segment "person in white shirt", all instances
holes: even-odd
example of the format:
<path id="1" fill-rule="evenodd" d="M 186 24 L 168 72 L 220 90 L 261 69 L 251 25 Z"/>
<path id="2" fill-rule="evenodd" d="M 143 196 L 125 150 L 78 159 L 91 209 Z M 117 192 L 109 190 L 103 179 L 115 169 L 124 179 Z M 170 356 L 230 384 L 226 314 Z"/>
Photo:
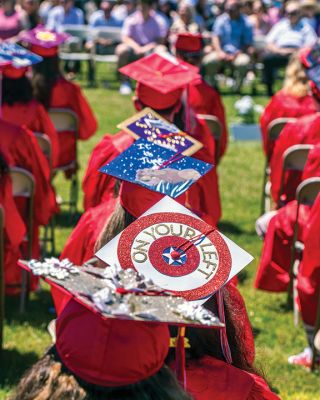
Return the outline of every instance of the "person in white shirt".
<path id="1" fill-rule="evenodd" d="M 274 69 L 281 67 L 286 66 L 291 55 L 296 51 L 304 47 L 311 47 L 317 40 L 317 35 L 310 25 L 302 18 L 300 4 L 296 1 L 290 1 L 286 4 L 285 11 L 285 17 L 276 24 L 275 24 L 266 37 L 266 52 L 263 58 L 264 66 L 264 81 L 267 87 L 268 95 L 273 96 Z"/>

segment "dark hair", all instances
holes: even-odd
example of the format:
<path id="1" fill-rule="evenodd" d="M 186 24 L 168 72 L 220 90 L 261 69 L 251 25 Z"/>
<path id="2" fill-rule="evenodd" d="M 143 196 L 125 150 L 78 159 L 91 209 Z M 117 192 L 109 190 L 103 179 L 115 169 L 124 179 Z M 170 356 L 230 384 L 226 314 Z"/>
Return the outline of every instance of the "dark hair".
<path id="1" fill-rule="evenodd" d="M 147 379 L 131 385 L 120 387 L 101 387 L 89 384 L 84 382 L 66 369 L 61 362 L 58 357 L 54 347 L 45 355 L 24 374 L 11 400 L 31 400 L 35 399 L 42 400 L 145 400 L 192 400 L 179 385 L 171 370 L 165 365 L 155 374 Z"/>
<path id="2" fill-rule="evenodd" d="M 52 57 L 45 57 L 42 62 L 34 65 L 33 68 L 33 79 L 32 77 L 33 92 L 36 99 L 47 109 L 50 107 L 52 90 L 58 79 L 62 77 L 62 74 L 60 70 L 58 56 L 54 56 Z"/>
<path id="3" fill-rule="evenodd" d="M 251 364 L 243 344 L 245 335 L 236 322 L 236 317 L 240 312 L 235 308 L 235 304 L 231 304 L 231 300 L 227 289 L 223 287 L 223 297 L 225 309 L 225 314 L 228 340 L 234 366 L 251 373 L 259 374 Z M 186 330 L 186 336 L 189 340 L 191 347 L 187 351 L 187 356 L 193 359 L 198 359 L 206 355 L 211 356 L 220 360 L 225 360 L 221 347 L 220 340 L 220 334 L 218 329 L 189 328 L 189 326 Z M 102 231 L 95 247 L 96 252 L 101 248 L 136 219 L 130 214 L 119 204 L 118 204 L 114 212 Z M 205 303 L 205 307 L 217 314 L 217 306 L 215 296 L 213 296 Z M 169 362 L 173 360 L 175 354 L 174 349 L 169 352 L 167 360 Z M 177 336 L 177 328 L 170 328 L 173 337 Z"/>
<path id="4" fill-rule="evenodd" d="M 3 80 L 2 95 L 2 100 L 3 104 L 7 104 L 11 106 L 16 103 L 23 103 L 25 104 L 30 102 L 34 98 L 33 95 L 32 86 L 30 80 L 26 76 L 16 79 L 12 79 L 4 76 Z"/>

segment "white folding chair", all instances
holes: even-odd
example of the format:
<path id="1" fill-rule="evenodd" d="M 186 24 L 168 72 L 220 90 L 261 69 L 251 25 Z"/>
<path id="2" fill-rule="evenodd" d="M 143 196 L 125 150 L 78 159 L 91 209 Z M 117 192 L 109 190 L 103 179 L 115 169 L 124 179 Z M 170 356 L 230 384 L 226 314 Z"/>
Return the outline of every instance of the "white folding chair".
<path id="1" fill-rule="evenodd" d="M 25 220 L 27 231 L 26 239 L 27 243 L 27 253 L 25 258 L 29 260 L 32 259 L 33 235 L 34 206 L 34 201 L 35 181 L 33 175 L 28 171 L 22 168 L 16 167 L 11 167 L 9 171 L 11 177 L 13 190 L 13 197 L 22 197 L 27 199 L 26 222 Z M 21 295 L 20 300 L 20 311 L 24 313 L 27 298 L 29 293 L 29 276 L 26 270 L 22 269 L 22 274 Z"/>
<path id="2" fill-rule="evenodd" d="M 285 177 L 287 172 L 289 171 L 302 172 L 305 166 L 308 157 L 309 151 L 315 146 L 308 144 L 300 144 L 289 147 L 284 153 L 282 159 L 282 169 L 281 174 L 279 196 L 279 200 L 277 206 L 279 208 L 285 204 L 281 200 L 282 195 L 285 194 Z"/>
<path id="3" fill-rule="evenodd" d="M 0 352 L 2 351 L 3 343 L 3 329 L 4 325 L 5 301 L 5 293 L 4 270 L 4 231 L 5 219 L 4 210 L 2 206 L 0 204 Z"/>
<path id="4" fill-rule="evenodd" d="M 214 138 L 215 142 L 215 158 L 214 163 L 217 163 L 219 159 L 221 145 L 222 131 L 222 126 L 220 122 L 216 116 L 205 114 L 197 114 L 196 117 L 201 120 L 205 120 Z"/>
<path id="5" fill-rule="evenodd" d="M 87 41 L 89 33 L 89 27 L 86 25 L 63 25 L 63 31 L 69 34 L 70 38 L 60 47 L 59 56 L 60 59 L 66 61 L 86 61 L 91 59 L 91 54 L 84 51 L 83 43 Z"/>
<path id="6" fill-rule="evenodd" d="M 296 298 L 296 283 L 295 281 L 297 276 L 302 255 L 304 248 L 304 244 L 298 240 L 299 234 L 299 225 L 300 209 L 301 205 L 307 205 L 312 206 L 317 196 L 320 191 L 320 177 L 315 177 L 304 180 L 300 183 L 296 191 L 297 208 L 294 226 L 293 234 L 293 238 L 291 250 L 290 270 L 289 273 L 290 279 L 288 287 L 288 304 L 290 308 L 295 307 L 294 301 L 295 296 Z M 296 325 L 298 321 L 298 314 L 296 309 L 294 309 L 294 321 Z"/>
<path id="7" fill-rule="evenodd" d="M 266 212 L 271 210 L 271 185 L 269 179 L 270 173 L 270 169 L 269 165 L 270 159 L 267 155 L 265 163 L 263 174 L 263 185 L 261 205 L 261 215 Z M 268 133 L 268 141 L 275 142 L 278 138 L 286 124 L 295 122 L 297 120 L 294 118 L 277 118 L 270 122 L 267 129 Z"/>
<path id="8" fill-rule="evenodd" d="M 77 210 L 78 194 L 79 183 L 78 179 L 77 162 L 77 144 L 79 123 L 78 118 L 75 112 L 69 109 L 63 108 L 49 108 L 49 115 L 53 123 L 58 134 L 66 131 L 73 132 L 75 140 L 75 159 L 69 163 L 65 165 L 60 166 L 54 169 L 54 173 L 71 171 L 71 182 L 69 200 L 67 201 L 63 201 L 62 204 L 69 206 L 69 208 L 71 215 L 75 214 Z M 60 151 L 64 151 L 61 148 Z"/>
<path id="9" fill-rule="evenodd" d="M 44 234 L 41 238 L 42 246 L 42 253 L 44 257 L 48 255 L 48 243 L 51 246 L 50 253 L 53 254 L 55 253 L 55 221 L 53 216 L 50 220 L 48 224 L 44 228 Z M 51 175 L 52 177 L 52 148 L 50 138 L 45 134 L 40 133 L 36 131 L 34 134 L 41 149 L 43 153 L 48 161 L 50 167 Z"/>
<path id="10" fill-rule="evenodd" d="M 113 50 L 111 54 L 98 54 L 96 46 L 94 46 L 93 55 L 93 60 L 96 62 L 112 63 L 116 63 L 118 59 L 115 53 L 115 46 L 121 42 L 121 35 L 122 27 L 101 27 L 90 30 L 94 41 L 98 39 L 110 39 L 113 44 L 109 46 Z"/>

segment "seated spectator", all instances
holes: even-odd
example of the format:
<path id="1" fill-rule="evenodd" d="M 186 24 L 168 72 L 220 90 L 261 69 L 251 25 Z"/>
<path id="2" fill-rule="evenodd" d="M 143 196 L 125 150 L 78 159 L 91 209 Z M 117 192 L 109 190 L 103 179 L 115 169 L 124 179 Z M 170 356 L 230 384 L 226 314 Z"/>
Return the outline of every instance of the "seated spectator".
<path id="1" fill-rule="evenodd" d="M 158 3 L 157 11 L 166 19 L 168 26 L 170 26 L 172 25 L 175 14 L 176 7 L 176 3 L 173 2 L 169 0 L 160 0 Z"/>
<path id="2" fill-rule="evenodd" d="M 301 18 L 301 11 L 299 3 L 296 1 L 289 1 L 285 7 L 285 11 L 286 17 L 273 26 L 266 38 L 267 45 L 265 54 L 263 58 L 264 66 L 264 81 L 267 87 L 268 95 L 273 96 L 274 69 L 287 65 L 290 57 L 294 52 L 303 47 L 311 47 L 316 42 L 317 38 L 315 31 L 310 26 L 310 25 Z"/>
<path id="3" fill-rule="evenodd" d="M 204 28 L 206 30 L 211 31 L 214 21 L 213 7 L 211 3 L 210 3 L 206 0 L 198 0 L 195 5 L 195 10 L 197 14 L 197 16 L 201 18 L 203 22 Z"/>
<path id="4" fill-rule="evenodd" d="M 301 10 L 302 16 L 304 21 L 308 23 L 315 32 L 319 35 L 320 27 L 319 5 L 317 1 L 315 0 L 302 0 L 301 3 Z"/>
<path id="5" fill-rule="evenodd" d="M 128 16 L 135 12 L 136 8 L 136 1 L 134 0 L 124 0 L 122 1 L 120 0 L 115 6 L 112 12 L 112 16 L 123 23 L 127 16 Z"/>
<path id="6" fill-rule="evenodd" d="M 315 113 L 319 108 L 319 103 L 316 97 L 312 95 L 307 77 L 303 66 L 297 53 L 292 56 L 286 70 L 283 88 L 272 97 L 261 116 L 260 121 L 264 151 L 268 158 L 270 158 L 273 152 L 274 142 L 270 142 L 268 139 L 268 125 L 275 119 L 284 117 L 289 118 L 298 118 L 304 115 Z"/>
<path id="7" fill-rule="evenodd" d="M 90 28 L 109 27 L 120 27 L 122 24 L 122 22 L 113 17 L 112 13 L 115 3 L 115 1 L 103 0 L 100 5 L 100 9 L 94 12 L 91 16 L 89 20 L 89 24 Z M 91 36 L 85 45 L 86 49 L 91 52 L 95 46 L 95 53 L 105 55 L 110 54 L 114 54 L 116 44 L 112 38 L 101 37 L 97 37 Z M 90 83 L 94 84 L 95 80 L 95 64 L 93 60 L 89 60 L 89 69 L 88 78 Z"/>
<path id="8" fill-rule="evenodd" d="M 225 7 L 225 12 L 216 19 L 213 29 L 212 49 L 213 51 L 205 56 L 203 62 L 206 68 L 206 74 L 210 83 L 215 84 L 215 78 L 219 69 L 227 65 L 231 65 L 234 68 L 236 81 L 234 90 L 239 91 L 243 80 L 245 76 L 250 59 L 250 55 L 253 51 L 253 31 L 250 23 L 247 17 L 240 12 L 240 3 L 236 0 L 227 0 Z"/>
<path id="9" fill-rule="evenodd" d="M 60 5 L 57 6 L 51 9 L 48 14 L 48 18 L 46 26 L 49 29 L 59 32 L 63 30 L 63 25 L 79 25 L 84 24 L 84 15 L 82 10 L 78 8 L 74 7 L 74 0 L 60 0 Z"/>
<path id="10" fill-rule="evenodd" d="M 253 27 L 254 35 L 255 39 L 260 37 L 260 38 L 266 35 L 269 31 L 272 26 L 272 22 L 270 17 L 267 12 L 267 9 L 262 0 L 254 0 L 253 5 L 252 14 L 248 17 Z"/>
<path id="11" fill-rule="evenodd" d="M 177 16 L 174 20 L 170 28 L 170 33 L 176 34 L 188 32 L 194 34 L 198 33 L 202 31 L 203 26 L 201 26 L 202 20 L 196 17 L 195 10 L 193 6 L 188 2 L 188 1 L 184 0 L 179 3 L 177 12 Z"/>
<path id="12" fill-rule="evenodd" d="M 91 28 L 102 27 L 118 27 L 122 25 L 122 22 L 113 16 L 112 13 L 115 3 L 113 0 L 112 1 L 106 0 L 102 0 L 101 4 L 100 5 L 100 9 L 94 12 L 91 16 L 89 20 L 89 25 Z"/>
<path id="13" fill-rule="evenodd" d="M 25 12 L 27 21 L 28 29 L 32 29 L 36 27 L 40 22 L 39 9 L 39 1 L 37 0 L 23 0 L 22 3 L 22 8 Z"/>
<path id="14" fill-rule="evenodd" d="M 160 14 L 157 14 L 153 8 L 154 0 L 140 0 L 137 11 L 127 17 L 124 23 L 122 34 L 122 43 L 117 47 L 116 52 L 119 58 L 118 61 L 118 69 L 135 60 L 144 56 L 154 51 L 159 45 L 163 45 L 167 36 L 168 28 L 166 21 Z M 132 90 L 128 79 L 121 75 L 121 79 L 122 83 L 120 89 L 120 94 L 130 94 Z"/>
<path id="15" fill-rule="evenodd" d="M 47 24 L 48 16 L 50 10 L 59 5 L 59 0 L 43 0 L 45 1 L 41 2 L 39 9 L 39 13 L 40 19 L 41 24 L 45 25 Z"/>
<path id="16" fill-rule="evenodd" d="M 17 36 L 20 31 L 27 28 L 27 21 L 24 14 L 21 10 L 17 10 L 15 0 L 4 0 L 1 5 L 0 10 L 0 41 L 11 38 L 12 39 Z"/>

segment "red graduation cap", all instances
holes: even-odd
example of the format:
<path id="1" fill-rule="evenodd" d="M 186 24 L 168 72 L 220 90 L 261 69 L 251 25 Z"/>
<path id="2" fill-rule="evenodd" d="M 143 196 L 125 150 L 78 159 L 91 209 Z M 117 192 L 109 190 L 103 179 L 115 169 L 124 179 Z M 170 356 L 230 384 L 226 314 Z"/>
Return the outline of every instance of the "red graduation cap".
<path id="1" fill-rule="evenodd" d="M 9 65 L 2 68 L 2 72 L 5 77 L 12 79 L 18 79 L 23 77 L 27 72 L 29 68 L 30 67 L 26 67 L 16 68 L 12 65 Z"/>
<path id="2" fill-rule="evenodd" d="M 176 50 L 179 51 L 187 53 L 200 53 L 203 47 L 203 39 L 201 34 L 182 33 L 178 34 L 177 39 L 175 45 Z"/>
<path id="3" fill-rule="evenodd" d="M 119 72 L 130 77 L 138 82 L 136 93 L 140 101 L 145 105 L 157 110 L 169 108 L 176 104 L 180 98 L 184 87 L 199 77 L 198 68 L 183 62 L 168 54 L 162 54 L 154 53 L 119 69 Z"/>
<path id="4" fill-rule="evenodd" d="M 162 367 L 168 352 L 170 336 L 167 324 L 162 324 L 113 319 L 103 319 L 100 315 L 89 310 L 74 300 L 71 300 L 64 309 L 56 321 L 56 350 L 63 364 L 74 374 L 89 383 L 105 387 L 125 386 L 136 383 L 153 375 Z"/>

